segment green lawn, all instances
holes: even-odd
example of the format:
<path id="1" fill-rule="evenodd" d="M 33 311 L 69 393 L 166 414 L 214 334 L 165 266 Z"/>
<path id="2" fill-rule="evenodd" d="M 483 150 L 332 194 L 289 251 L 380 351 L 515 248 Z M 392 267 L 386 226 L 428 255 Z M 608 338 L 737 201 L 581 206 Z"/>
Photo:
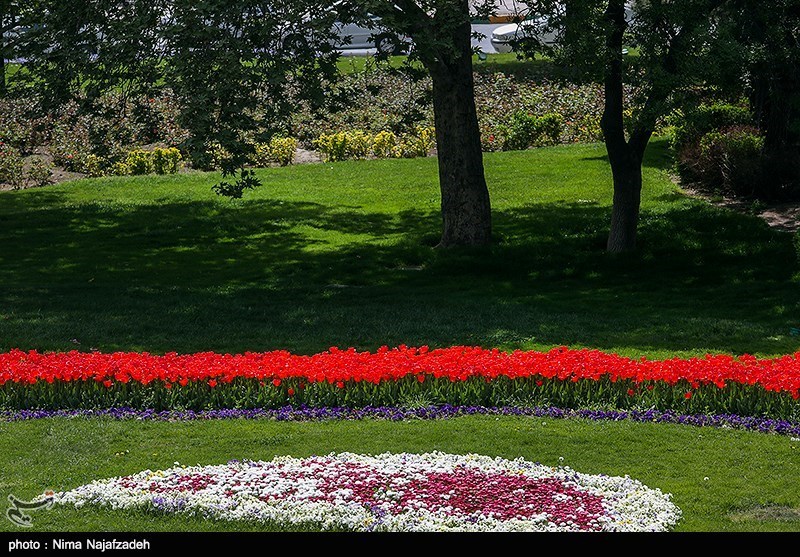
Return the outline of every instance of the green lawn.
<path id="1" fill-rule="evenodd" d="M 800 339 L 788 335 L 799 319 L 798 266 L 790 235 L 770 230 L 761 220 L 713 207 L 680 194 L 667 177 L 665 144 L 653 146 L 647 159 L 640 253 L 616 258 L 603 252 L 609 218 L 610 174 L 602 145 L 570 146 L 485 156 L 493 206 L 497 245 L 485 251 L 444 253 L 434 249 L 440 224 L 435 158 L 324 164 L 261 170 L 264 186 L 237 203 L 218 197 L 209 189 L 219 175 L 195 173 L 173 176 L 93 179 L 26 191 L 0 193 L 0 348 L 55 350 L 239 351 L 284 349 L 311 354 L 334 345 L 373 349 L 383 344 L 480 345 L 488 347 L 542 349 L 562 344 L 658 357 L 716 352 L 779 354 L 800 350 Z"/>
<path id="2" fill-rule="evenodd" d="M 234 458 L 268 459 L 285 454 L 300 456 L 346 451 L 368 453 L 441 451 L 456 453 L 474 452 L 511 458 L 520 457 L 550 465 L 567 465 L 580 472 L 629 475 L 671 494 L 685 515 L 679 530 L 723 531 L 728 530 L 800 530 L 800 443 L 785 437 L 726 430 L 624 422 L 591 423 L 580 420 L 547 420 L 528 418 L 465 417 L 450 420 L 393 422 L 381 421 L 301 423 L 238 420 L 182 423 L 118 422 L 102 419 L 53 419 L 0 424 L 1 491 L 31 498 L 48 489 L 68 489 L 95 479 L 172 466 L 176 460 L 184 464 L 223 463 Z M 265 529 L 257 524 L 204 521 L 194 517 L 159 516 L 142 512 L 59 508 L 31 513 L 36 530 L 212 530 Z M 4 520 L 0 529 L 13 527 Z"/>
<path id="3" fill-rule="evenodd" d="M 800 349 L 788 328 L 798 325 L 798 266 L 789 235 L 772 231 L 759 219 L 716 208 L 682 195 L 668 178 L 665 142 L 654 144 L 646 162 L 640 253 L 613 257 L 603 251 L 609 217 L 610 173 L 601 145 L 584 145 L 485 155 L 498 243 L 486 250 L 446 252 L 434 250 L 440 224 L 435 159 L 335 163 L 258 171 L 265 185 L 236 203 L 212 194 L 216 174 L 189 173 L 176 176 L 92 179 L 33 190 L 0 193 L 0 349 L 196 351 L 290 350 L 309 354 L 334 345 L 373 349 L 383 344 L 473 345 L 543 349 L 562 344 L 657 357 L 715 352 L 782 354 Z M 686 515 L 681 530 L 800 530 L 800 446 L 786 437 L 668 425 L 473 417 L 447 421 L 288 423 L 261 421 L 150 423 L 86 419 L 0 423 L 0 492 L 28 498 L 48 488 L 65 489 L 102 477 L 183 463 L 220 463 L 232 458 L 270 458 L 277 454 L 309 455 L 345 450 L 364 452 L 444 450 L 526 458 L 550 464 L 564 463 L 586 473 L 627 474 L 673 494 Z M 46 530 L 241 529 L 243 525 L 111 511 L 58 509 L 34 515 L 35 527 Z"/>

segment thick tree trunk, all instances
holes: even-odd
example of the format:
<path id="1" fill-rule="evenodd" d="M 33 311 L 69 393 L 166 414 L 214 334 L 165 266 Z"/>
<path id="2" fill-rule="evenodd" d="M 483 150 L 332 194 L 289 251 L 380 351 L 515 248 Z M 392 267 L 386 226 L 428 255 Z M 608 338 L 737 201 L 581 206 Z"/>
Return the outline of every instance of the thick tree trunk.
<path id="1" fill-rule="evenodd" d="M 628 152 L 624 155 L 617 157 L 610 157 L 614 187 L 613 203 L 610 231 L 606 249 L 611 253 L 620 253 L 635 250 L 641 200 L 642 180 L 642 158 L 633 153 Z"/>
<path id="2" fill-rule="evenodd" d="M 626 139 L 624 121 L 624 106 L 622 44 L 626 25 L 623 0 L 609 0 L 606 15 L 609 26 L 606 44 L 608 50 L 604 81 L 604 111 L 601 123 L 613 175 L 614 191 L 611 221 L 607 250 L 612 253 L 631 251 L 636 248 L 636 237 L 639 217 L 642 181 L 641 166 L 644 152 L 651 133 L 643 129 L 635 131 L 630 140 Z"/>
<path id="3" fill-rule="evenodd" d="M 479 128 L 475 104 L 471 47 L 470 42 L 470 26 L 467 22 L 454 33 L 453 39 L 458 51 L 448 59 L 439 59 L 427 64 L 432 77 L 434 109 L 443 223 L 442 235 L 439 247 L 472 246 L 484 246 L 491 242 L 491 219 L 490 200 L 485 178 Z"/>

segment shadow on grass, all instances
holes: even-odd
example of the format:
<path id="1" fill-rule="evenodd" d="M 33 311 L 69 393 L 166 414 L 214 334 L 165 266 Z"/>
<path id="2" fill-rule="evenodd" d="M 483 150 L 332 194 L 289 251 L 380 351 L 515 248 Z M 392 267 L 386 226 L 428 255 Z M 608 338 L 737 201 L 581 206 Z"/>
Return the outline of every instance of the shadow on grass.
<path id="1" fill-rule="evenodd" d="M 609 208 L 595 204 L 538 204 L 494 213 L 498 244 L 483 251 L 440 252 L 431 248 L 440 222 L 437 212 L 365 213 L 308 202 L 247 201 L 234 206 L 202 201 L 153 205 L 66 204 L 59 190 L 43 190 L 24 196 L 4 196 L 0 220 L 0 349 L 15 348 L 177 351 L 286 349 L 313 353 L 333 345 L 372 348 L 385 344 L 475 344 L 513 348 L 562 344 L 591 346 L 630 354 L 719 351 L 775 354 L 797 350 L 797 342 L 786 335 L 796 322 L 800 303 L 796 280 L 797 264 L 789 236 L 771 232 L 760 221 L 692 202 L 679 204 L 667 212 L 643 212 L 639 254 L 613 257 L 603 252 Z"/>

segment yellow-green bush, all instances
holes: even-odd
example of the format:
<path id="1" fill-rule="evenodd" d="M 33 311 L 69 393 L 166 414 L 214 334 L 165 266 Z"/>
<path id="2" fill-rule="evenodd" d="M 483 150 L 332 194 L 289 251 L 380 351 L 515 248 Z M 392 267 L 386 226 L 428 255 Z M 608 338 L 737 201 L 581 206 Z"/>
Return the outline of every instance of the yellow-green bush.
<path id="1" fill-rule="evenodd" d="M 432 127 L 417 127 L 414 133 L 404 137 L 402 143 L 402 156 L 407 158 L 424 157 L 428 155 L 435 145 L 435 129 Z"/>
<path id="2" fill-rule="evenodd" d="M 125 162 L 128 172 L 133 175 L 142 175 L 151 173 L 153 169 L 152 153 L 139 149 L 128 152 Z"/>
<path id="3" fill-rule="evenodd" d="M 153 171 L 157 174 L 174 174 L 179 171 L 182 158 L 180 151 L 176 148 L 173 147 L 169 148 L 157 148 L 152 151 L 152 163 Z"/>
<path id="4" fill-rule="evenodd" d="M 371 153 L 373 142 L 373 137 L 364 131 L 356 130 L 349 133 L 347 148 L 349 158 L 360 159 L 366 158 Z"/>
<path id="5" fill-rule="evenodd" d="M 361 130 L 328 134 L 322 134 L 315 142 L 315 146 L 324 156 L 327 161 L 339 161 L 351 159 L 362 159 L 371 154 L 377 158 L 410 158 L 427 156 L 435 144 L 435 130 L 431 127 L 417 127 L 414 132 L 400 137 L 390 131 L 383 131 L 373 136 Z"/>
<path id="6" fill-rule="evenodd" d="M 160 174 L 173 174 L 179 171 L 182 158 L 180 151 L 176 148 L 156 148 L 152 151 L 146 151 L 141 149 L 137 149 L 129 152 L 124 160 L 117 163 L 112 166 L 112 174 L 123 174 L 140 175 L 153 173 Z"/>
<path id="7" fill-rule="evenodd" d="M 298 142 L 295 138 L 289 137 L 275 136 L 270 139 L 269 143 L 258 143 L 254 145 L 255 152 L 252 158 L 252 162 L 257 166 L 265 167 L 275 163 L 281 166 L 286 166 L 293 163 Z"/>
<path id="8" fill-rule="evenodd" d="M 347 160 L 349 157 L 349 151 L 348 146 L 350 137 L 348 132 L 339 132 L 330 134 L 322 134 L 315 142 L 316 147 L 323 155 L 326 161 L 333 162 Z"/>
<path id="9" fill-rule="evenodd" d="M 382 131 L 374 136 L 372 146 L 372 153 L 377 158 L 390 158 L 394 156 L 394 151 L 398 144 L 398 139 L 395 133 L 388 131 Z"/>

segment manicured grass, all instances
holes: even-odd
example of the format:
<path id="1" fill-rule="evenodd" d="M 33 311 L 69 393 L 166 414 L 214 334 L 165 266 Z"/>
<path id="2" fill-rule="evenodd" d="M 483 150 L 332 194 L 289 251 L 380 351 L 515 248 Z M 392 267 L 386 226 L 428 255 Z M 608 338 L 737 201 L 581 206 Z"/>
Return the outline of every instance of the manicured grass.
<path id="1" fill-rule="evenodd" d="M 581 472 L 631 476 L 671 494 L 684 514 L 679 530 L 723 531 L 728 530 L 800 530 L 800 443 L 785 437 L 718 429 L 622 422 L 595 422 L 520 418 L 466 417 L 451 420 L 392 422 L 384 421 L 289 423 L 238 420 L 182 423 L 144 422 L 119 422 L 103 419 L 52 419 L 0 424 L 0 467 L 3 471 L 2 491 L 29 498 L 49 489 L 68 489 L 95 479 L 172 466 L 176 460 L 184 464 L 223 463 L 233 458 L 267 459 L 284 454 L 300 456 L 346 451 L 364 453 L 441 451 L 464 454 L 470 452 L 513 458 L 520 457 L 550 465 L 566 465 Z M 219 530 L 264 529 L 256 524 L 205 521 L 192 517 L 158 516 L 147 513 L 58 508 L 32 514 L 36 530 Z M 0 529 L 13 527 L 4 520 Z"/>
<path id="2" fill-rule="evenodd" d="M 610 205 L 610 174 L 602 145 L 570 146 L 485 156 L 497 242 L 490 250 L 443 252 L 434 249 L 441 223 L 435 158 L 309 165 L 259 171 L 265 185 L 237 203 L 216 196 L 210 189 L 219 175 L 194 173 L 180 175 L 91 179 L 38 189 L 0 193 L 0 351 L 15 348 L 48 350 L 247 351 L 282 349 L 311 354 L 334 345 L 367 349 L 399 344 L 440 346 L 462 344 L 504 348 L 546 349 L 555 345 L 588 346 L 629 355 L 669 356 L 721 352 L 773 355 L 798 351 L 800 340 L 788 333 L 799 321 L 798 265 L 789 235 L 772 231 L 761 220 L 713 207 L 680 194 L 662 169 L 666 162 L 663 143 L 650 150 L 646 166 L 640 253 L 615 258 L 604 252 Z"/>

